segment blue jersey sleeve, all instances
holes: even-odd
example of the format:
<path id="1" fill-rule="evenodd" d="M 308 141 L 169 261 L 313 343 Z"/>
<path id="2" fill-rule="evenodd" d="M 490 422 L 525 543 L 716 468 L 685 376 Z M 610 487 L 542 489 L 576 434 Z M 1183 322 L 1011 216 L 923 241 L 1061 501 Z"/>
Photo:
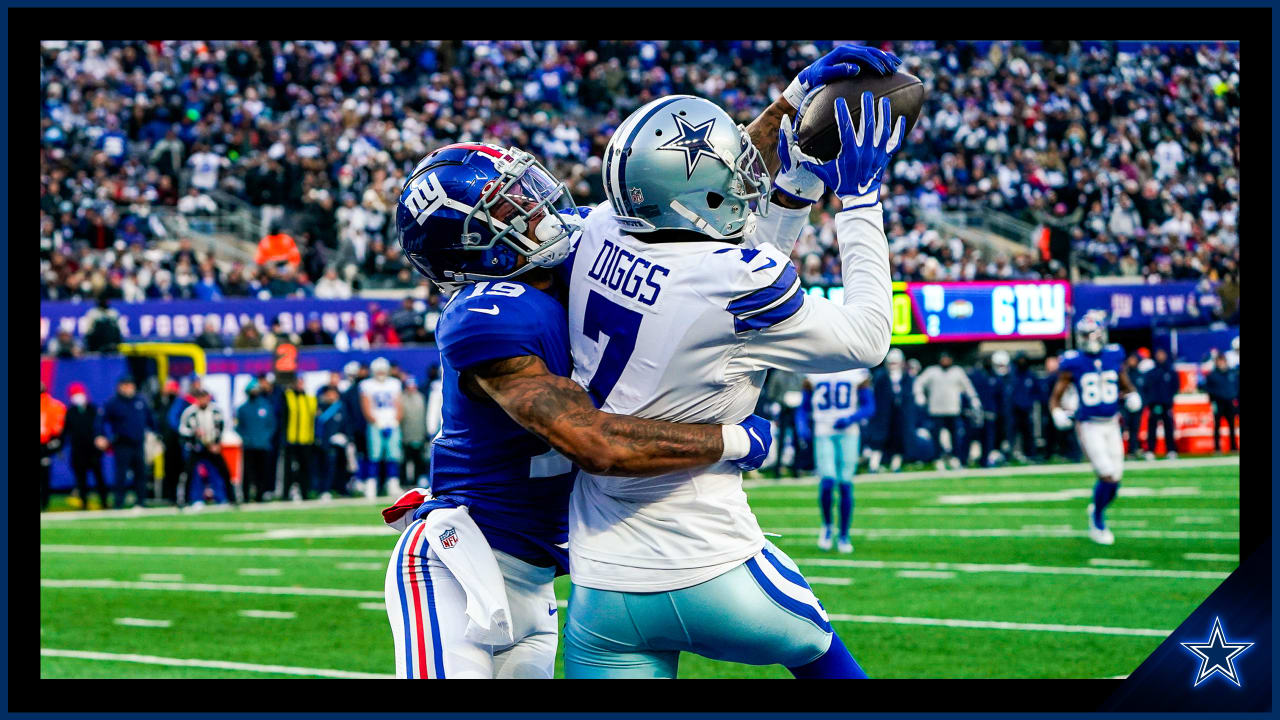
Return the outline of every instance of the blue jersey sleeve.
<path id="1" fill-rule="evenodd" d="M 459 290 L 459 296 L 450 301 L 437 326 L 437 338 L 443 358 L 456 371 L 460 372 L 481 363 L 506 358 L 533 355 L 550 362 L 547 338 L 549 313 L 558 312 L 562 317 L 564 310 L 544 293 L 522 283 L 512 282 L 482 283 Z"/>

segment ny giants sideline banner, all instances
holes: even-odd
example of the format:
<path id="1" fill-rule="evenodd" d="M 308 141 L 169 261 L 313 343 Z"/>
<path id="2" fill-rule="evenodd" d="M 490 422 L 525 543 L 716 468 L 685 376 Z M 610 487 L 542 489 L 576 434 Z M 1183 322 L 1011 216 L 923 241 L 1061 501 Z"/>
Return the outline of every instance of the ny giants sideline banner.
<path id="1" fill-rule="evenodd" d="M 282 299 L 263 300 L 241 299 L 210 301 L 191 300 L 135 303 L 115 302 L 110 306 L 119 313 L 121 333 L 127 341 L 166 341 L 192 338 L 202 333 L 207 325 L 226 337 L 234 335 L 245 325 L 251 322 L 264 332 L 278 316 L 285 332 L 300 332 L 305 326 L 308 314 L 319 313 L 323 329 L 334 334 L 354 320 L 356 329 L 361 332 L 368 331 L 373 313 L 380 309 L 393 314 L 401 302 L 383 299 L 356 298 L 348 300 Z M 90 330 L 86 315 L 96 306 L 92 303 L 62 302 L 42 302 L 40 306 L 42 346 L 60 329 L 66 328 L 79 338 Z"/>
<path id="2" fill-rule="evenodd" d="M 1105 310 L 1110 327 L 1126 329 L 1158 326 L 1206 325 L 1214 320 L 1214 311 L 1221 305 L 1215 290 L 1217 284 L 1207 281 L 1175 281 L 1156 284 L 1078 284 L 1074 286 L 1074 310 L 1077 318 L 1088 310 Z"/>

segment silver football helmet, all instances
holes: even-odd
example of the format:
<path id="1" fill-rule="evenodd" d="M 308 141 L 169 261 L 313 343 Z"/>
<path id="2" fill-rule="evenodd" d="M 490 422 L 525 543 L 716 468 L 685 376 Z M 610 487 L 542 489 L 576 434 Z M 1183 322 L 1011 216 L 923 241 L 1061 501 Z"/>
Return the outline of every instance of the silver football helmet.
<path id="1" fill-rule="evenodd" d="M 763 160 L 742 126 L 735 123 L 726 112 L 708 100 L 686 95 L 671 95 L 650 102 L 630 115 L 613 135 L 607 147 L 602 168 L 605 190 L 620 225 L 632 234 L 671 229 L 693 230 L 719 240 L 736 239 L 742 235 L 750 211 L 767 214 L 771 183 Z"/>
<path id="2" fill-rule="evenodd" d="M 1076 343 L 1079 350 L 1088 354 L 1099 354 L 1108 341 L 1105 312 L 1090 309 L 1076 324 Z"/>

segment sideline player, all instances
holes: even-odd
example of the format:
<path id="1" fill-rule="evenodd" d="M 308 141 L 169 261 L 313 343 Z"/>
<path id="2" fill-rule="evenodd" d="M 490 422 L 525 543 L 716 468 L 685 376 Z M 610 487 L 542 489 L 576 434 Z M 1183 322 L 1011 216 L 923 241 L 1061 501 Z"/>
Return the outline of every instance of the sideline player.
<path id="1" fill-rule="evenodd" d="M 636 111 L 613 133 L 602 169 L 609 202 L 587 216 L 573 266 L 569 309 L 575 376 L 607 410 L 684 421 L 712 421 L 740 416 L 755 406 L 766 371 L 827 372 L 878 365 L 889 349 L 891 281 L 878 186 L 889 159 L 901 144 L 904 122 L 890 123 L 888 99 L 877 110 L 871 93 L 864 94 L 857 129 L 845 101 L 835 102 L 842 152 L 832 162 L 803 170 L 787 116 L 807 95 L 803 80 L 811 65 L 773 106 L 783 179 L 808 203 L 820 199 L 824 183 L 840 197 L 845 209 L 836 216 L 845 287 L 843 304 L 805 295 L 789 255 L 808 211 L 772 207 L 767 173 L 761 183 L 755 147 L 724 111 L 705 100 L 688 96 L 661 97 Z M 571 596 L 566 628 L 565 677 L 675 677 L 680 651 L 747 664 L 783 664 L 797 677 L 867 677 L 832 629 L 825 611 L 791 559 L 765 539 L 741 486 L 741 472 L 731 465 L 720 464 L 701 470 L 630 479 L 584 468 L 575 485 L 570 509 Z M 845 51 L 843 63 L 891 75 L 899 60 L 878 51 L 847 46 L 819 61 L 818 66 Z M 763 215 L 754 223 L 788 229 L 766 234 L 787 240 L 778 246 L 742 241 L 753 203 Z"/>
<path id="2" fill-rule="evenodd" d="M 1068 350 L 1062 355 L 1058 377 L 1050 398 L 1050 410 L 1053 421 L 1059 430 L 1069 430 L 1073 416 L 1065 407 L 1063 396 L 1070 388 L 1074 388 L 1078 399 L 1074 413 L 1079 441 L 1097 476 L 1092 501 L 1088 508 L 1088 537 L 1102 546 L 1115 544 L 1114 534 L 1105 525 L 1104 511 L 1117 495 L 1123 472 L 1124 446 L 1118 416 L 1118 403 L 1122 392 L 1126 408 L 1131 412 L 1141 411 L 1142 400 L 1125 372 L 1125 352 L 1119 345 L 1108 344 L 1104 315 L 1098 311 L 1090 311 L 1076 325 L 1077 350 Z"/>
<path id="3" fill-rule="evenodd" d="M 433 442 L 430 491 L 412 490 L 383 512 L 387 523 L 402 532 L 386 572 L 386 600 L 400 678 L 551 678 L 558 643 L 554 576 L 567 572 L 568 504 L 577 464 L 594 472 L 639 475 L 690 470 L 721 462 L 755 470 L 769 453 L 769 422 L 745 412 L 729 424 L 680 424 L 622 416 L 597 410 L 586 391 L 572 381 L 566 316 L 551 268 L 565 260 L 577 218 L 567 190 L 525 151 L 466 142 L 437 149 L 418 164 L 402 191 L 397 214 L 400 242 L 411 265 L 451 295 L 438 323 L 444 424 Z"/>
<path id="4" fill-rule="evenodd" d="M 856 474 L 861 453 L 861 423 L 876 413 L 875 400 L 869 372 L 862 368 L 834 373 L 810 375 L 808 381 L 812 388 L 811 411 L 813 422 L 815 466 L 820 479 L 819 502 L 823 523 L 817 544 L 820 549 L 829 550 L 835 545 L 840 553 L 853 553 L 850 531 L 854 504 L 853 478 Z M 837 484 L 839 488 L 839 532 L 837 538 L 832 521 L 832 500 Z"/>
<path id="5" fill-rule="evenodd" d="M 368 426 L 367 456 L 363 470 L 365 495 L 370 498 L 386 494 L 397 496 L 401 493 L 399 479 L 400 463 L 402 459 L 400 422 L 403 415 L 401 399 L 403 391 L 401 382 L 398 378 L 390 376 L 390 364 L 385 358 L 379 357 L 370 363 L 371 376 L 361 381 L 359 387 L 362 411 Z M 385 477 L 385 493 L 381 482 Z"/>

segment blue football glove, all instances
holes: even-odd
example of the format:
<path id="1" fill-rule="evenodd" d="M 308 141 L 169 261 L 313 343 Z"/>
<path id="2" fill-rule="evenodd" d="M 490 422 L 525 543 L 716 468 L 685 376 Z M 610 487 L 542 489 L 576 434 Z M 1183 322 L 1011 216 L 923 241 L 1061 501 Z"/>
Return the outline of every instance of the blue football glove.
<path id="1" fill-rule="evenodd" d="M 878 113 L 873 94 L 869 91 L 862 94 L 862 112 L 856 129 L 846 101 L 843 97 L 836 98 L 834 106 L 841 148 L 836 158 L 820 165 L 805 160 L 802 164 L 822 180 L 842 200 L 844 210 L 873 206 L 878 202 L 883 173 L 893 155 L 901 146 L 905 128 L 905 118 L 899 116 L 890 131 L 891 104 L 887 97 L 881 98 Z"/>
<path id="2" fill-rule="evenodd" d="M 802 152 L 795 139 L 794 131 L 790 117 L 784 114 L 780 122 L 778 148 L 778 154 L 780 161 L 780 169 L 774 181 L 774 187 L 783 194 L 803 203 L 812 204 L 820 200 L 825 190 L 824 182 L 801 164 L 804 160 L 820 165 L 818 160 Z"/>
<path id="3" fill-rule="evenodd" d="M 769 454 L 772 442 L 772 432 L 770 422 L 764 418 L 757 415 L 752 415 L 737 425 L 745 430 L 750 444 L 750 450 L 746 455 L 732 460 L 742 471 L 758 470 L 764 463 Z"/>
<path id="4" fill-rule="evenodd" d="M 866 46 L 840 45 L 805 68 L 795 77 L 783 93 L 783 97 L 795 108 L 799 108 L 802 100 L 809 90 L 837 79 L 856 76 L 864 67 L 881 75 L 893 75 L 902 62 L 896 55 Z"/>
<path id="5" fill-rule="evenodd" d="M 854 417 L 850 416 L 837 419 L 833 424 L 833 429 L 836 431 L 840 431 L 844 430 L 855 423 Z"/>

